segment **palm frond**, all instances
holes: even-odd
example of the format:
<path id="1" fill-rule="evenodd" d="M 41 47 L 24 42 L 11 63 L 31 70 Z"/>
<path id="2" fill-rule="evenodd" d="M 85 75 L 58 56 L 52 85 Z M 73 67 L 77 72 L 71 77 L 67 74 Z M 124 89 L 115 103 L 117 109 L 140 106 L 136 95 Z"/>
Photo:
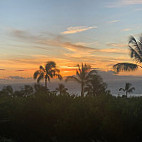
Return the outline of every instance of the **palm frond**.
<path id="1" fill-rule="evenodd" d="M 113 67 L 114 71 L 117 73 L 119 73 L 121 71 L 134 71 L 138 69 L 138 65 L 137 64 L 129 63 L 117 63 L 119 64 L 115 64 Z"/>
<path id="2" fill-rule="evenodd" d="M 78 69 L 76 70 L 76 74 L 81 74 L 82 70 L 82 69 L 79 64 L 77 65 Z"/>
<path id="3" fill-rule="evenodd" d="M 56 68 L 53 70 L 58 73 L 60 73 L 60 70 Z"/>
<path id="4" fill-rule="evenodd" d="M 130 46 L 129 45 L 130 53 L 130 57 L 134 59 L 136 62 L 140 62 L 141 64 L 142 60 L 142 51 L 140 50 L 136 51 L 138 50 L 134 49 Z"/>
<path id="5" fill-rule="evenodd" d="M 40 68 L 40 71 L 41 69 L 44 73 L 45 70 L 43 66 L 38 67 Z"/>
<path id="6" fill-rule="evenodd" d="M 40 73 L 39 69 L 38 71 L 35 72 L 33 76 L 34 79 L 38 79 L 37 78 Z"/>
<path id="7" fill-rule="evenodd" d="M 48 73 L 52 79 L 55 75 L 56 73 L 57 72 L 53 69 L 48 72 Z"/>
<path id="8" fill-rule="evenodd" d="M 139 45 L 135 38 L 132 36 L 130 36 L 128 45 L 130 46 L 131 43 L 133 47 L 134 45 L 134 47 L 138 52 L 140 50 Z"/>
<path id="9" fill-rule="evenodd" d="M 132 35 L 129 40 L 129 41 L 130 55 L 132 59 L 133 57 L 135 61 L 136 60 L 138 62 L 142 62 L 142 45 L 141 41 L 136 41 L 136 40 Z"/>
<path id="10" fill-rule="evenodd" d="M 39 77 L 37 79 L 38 84 L 39 83 L 41 79 L 45 78 L 44 77 L 44 73 L 42 73 L 44 72 L 40 73 Z"/>
<path id="11" fill-rule="evenodd" d="M 85 66 L 85 70 L 88 72 L 91 68 L 91 66 L 86 64 L 83 66 Z"/>
<path id="12" fill-rule="evenodd" d="M 53 61 L 48 61 L 45 66 L 46 71 L 56 67 L 56 63 Z"/>
<path id="13" fill-rule="evenodd" d="M 77 78 L 74 76 L 69 76 L 65 79 L 66 83 L 68 81 L 78 81 L 76 82 L 81 83 L 81 81 Z"/>
<path id="14" fill-rule="evenodd" d="M 96 75 L 97 73 L 97 71 L 96 70 L 92 70 L 88 73 L 89 77 L 91 75 Z"/>
<path id="15" fill-rule="evenodd" d="M 79 69 L 78 71 L 77 69 L 76 74 L 80 79 L 81 77 L 81 73 L 82 73 Z"/>
<path id="16" fill-rule="evenodd" d="M 128 92 L 129 93 L 133 93 L 131 92 L 135 91 L 135 87 L 133 87 L 129 89 Z"/>
<path id="17" fill-rule="evenodd" d="M 126 83 L 125 86 L 125 90 L 129 90 L 129 88 L 133 85 L 130 83 Z"/>
<path id="18" fill-rule="evenodd" d="M 64 78 L 60 75 L 60 74 L 56 74 L 56 75 L 60 81 L 61 80 Z"/>
<path id="19" fill-rule="evenodd" d="M 132 36 L 130 36 L 129 40 L 129 44 L 133 44 L 133 45 L 138 47 L 138 45 L 136 39 Z"/>
<path id="20" fill-rule="evenodd" d="M 125 89 L 124 88 L 120 88 L 119 91 L 125 91 Z"/>

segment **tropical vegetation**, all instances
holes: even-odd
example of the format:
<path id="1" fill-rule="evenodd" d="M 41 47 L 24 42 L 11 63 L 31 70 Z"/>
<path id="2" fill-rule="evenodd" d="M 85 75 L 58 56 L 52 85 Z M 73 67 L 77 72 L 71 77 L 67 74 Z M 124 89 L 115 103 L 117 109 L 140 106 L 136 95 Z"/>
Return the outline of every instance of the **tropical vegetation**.
<path id="1" fill-rule="evenodd" d="M 76 76 L 68 76 L 66 79 L 66 81 L 72 80 L 78 82 L 81 86 L 81 96 L 84 97 L 84 90 L 86 83 L 87 85 L 88 80 L 92 74 L 93 75 L 96 74 L 96 70 L 91 70 L 91 66 L 86 64 L 81 63 L 83 64 L 80 66 L 79 64 L 77 65 L 78 69 L 76 71 Z"/>
<path id="2" fill-rule="evenodd" d="M 120 88 L 119 91 L 121 91 L 125 92 L 125 96 L 127 97 L 128 93 L 132 93 L 135 89 L 135 87 L 130 87 L 133 85 L 130 83 L 126 83 L 125 86 L 125 88 Z"/>
<path id="3" fill-rule="evenodd" d="M 141 134 L 142 128 L 141 121 L 142 123 L 142 97 L 118 97 L 112 96 L 110 91 L 107 88 L 107 84 L 103 80 L 96 70 L 91 69 L 91 66 L 86 64 L 78 65 L 78 69 L 76 71 L 76 76 L 70 76 L 66 78 L 66 81 L 70 80 L 74 80 L 78 82 L 81 86 L 81 95 L 70 94 L 64 84 L 60 83 L 56 89 L 51 91 L 47 86 L 47 81 L 54 77 L 61 79 L 60 71 L 56 67 L 56 62 L 50 61 L 44 66 L 46 67 L 40 66 L 39 70 L 34 73 L 34 79 L 37 79 L 37 83 L 31 86 L 26 84 L 21 90 L 14 90 L 10 85 L 3 87 L 0 93 L 0 125 L 1 123 L 0 132 L 0 142 L 70 142 L 130 142 L 135 142 L 133 141 L 141 142 L 142 138 Z M 125 88 L 121 88 L 119 89 L 125 91 L 126 95 L 134 90 L 130 83 L 126 83 Z M 38 82 L 42 79 L 46 80 L 44 86 Z"/>
<path id="4" fill-rule="evenodd" d="M 30 95 L 25 96 L 20 94 L 23 94 L 23 89 L 19 90 L 19 95 L 15 96 L 14 94 L 12 98 L 11 95 L 4 95 L 3 92 L 0 92 L 0 125 L 1 123 L 0 131 L 1 141 L 18 142 L 32 142 L 30 141 L 39 142 L 89 142 L 96 141 L 105 142 L 103 141 L 112 142 L 135 142 L 133 141 L 142 142 L 142 134 L 141 136 L 142 126 L 141 124 L 142 120 L 142 97 L 132 97 L 130 98 L 116 97 L 107 92 L 97 91 L 100 93 L 97 95 L 87 95 L 83 97 L 67 94 L 56 94 L 49 90 L 44 92 L 45 87 L 38 87 L 38 91 L 33 88 L 34 92 Z"/>
<path id="5" fill-rule="evenodd" d="M 60 70 L 56 68 L 56 63 L 53 61 L 49 61 L 44 65 L 46 66 L 42 66 L 42 65 L 38 68 L 40 69 L 36 71 L 33 76 L 34 79 L 37 79 L 37 83 L 39 83 L 43 78 L 45 81 L 45 86 L 47 89 L 47 81 L 49 81 L 50 83 L 51 78 L 57 77 L 57 78 L 61 80 L 62 78 L 62 76 L 60 74 Z"/>
<path id="6" fill-rule="evenodd" d="M 58 84 L 58 88 L 56 88 L 56 91 L 59 92 L 60 95 L 69 93 L 67 92 L 68 88 L 65 87 L 64 84 L 60 84 L 62 83 Z"/>
<path id="7" fill-rule="evenodd" d="M 121 71 L 134 71 L 138 69 L 139 67 L 142 68 L 142 66 L 140 65 L 142 62 L 142 36 L 140 36 L 139 40 L 136 40 L 132 35 L 129 40 L 128 47 L 129 45 L 130 57 L 137 63 L 124 63 L 126 62 L 122 63 L 118 63 L 113 66 L 114 71 L 117 73 L 119 73 Z"/>
<path id="8" fill-rule="evenodd" d="M 107 90 L 107 85 L 104 81 L 103 83 L 103 80 L 100 75 L 97 74 L 97 72 L 94 74 L 90 74 L 87 81 L 85 86 L 84 91 L 86 94 L 87 95 L 91 96 L 94 95 L 96 96 L 100 94 L 107 93 L 108 92 L 109 94 L 109 90 Z"/>

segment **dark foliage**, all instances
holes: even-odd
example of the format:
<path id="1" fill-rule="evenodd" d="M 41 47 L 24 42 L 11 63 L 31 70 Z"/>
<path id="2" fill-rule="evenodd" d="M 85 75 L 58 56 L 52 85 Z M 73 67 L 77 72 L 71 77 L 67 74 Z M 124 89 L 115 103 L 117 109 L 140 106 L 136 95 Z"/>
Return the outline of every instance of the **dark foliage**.
<path id="1" fill-rule="evenodd" d="M 141 134 L 142 130 L 142 97 L 130 98 L 123 98 L 119 97 L 117 98 L 103 92 L 97 95 L 83 97 L 66 95 L 57 95 L 54 93 L 49 91 L 43 91 L 46 89 L 41 87 L 41 91 L 37 91 L 31 95 L 27 95 L 27 97 L 22 96 L 19 95 L 11 97 L 10 95 L 1 95 L 0 98 L 0 137 L 8 141 L 23 142 L 74 142 L 90 142 L 94 141 L 119 142 L 142 142 L 142 136 Z"/>
<path id="2" fill-rule="evenodd" d="M 103 80 L 100 75 L 99 75 L 96 73 L 97 74 L 89 75 L 88 78 L 84 91 L 86 92 L 86 95 L 91 96 L 96 96 L 101 94 L 105 94 L 109 93 L 109 90 L 107 90 L 107 84 L 103 82 Z"/>
<path id="3" fill-rule="evenodd" d="M 116 74 L 117 73 L 118 73 L 122 71 L 134 71 L 138 69 L 138 67 L 142 68 L 142 66 L 139 64 L 142 63 L 142 34 L 139 38 L 139 40 L 137 40 L 132 36 L 130 36 L 128 45 L 129 47 L 130 56 L 136 63 L 137 64 L 131 63 L 118 63 L 113 66 L 113 68 Z"/>

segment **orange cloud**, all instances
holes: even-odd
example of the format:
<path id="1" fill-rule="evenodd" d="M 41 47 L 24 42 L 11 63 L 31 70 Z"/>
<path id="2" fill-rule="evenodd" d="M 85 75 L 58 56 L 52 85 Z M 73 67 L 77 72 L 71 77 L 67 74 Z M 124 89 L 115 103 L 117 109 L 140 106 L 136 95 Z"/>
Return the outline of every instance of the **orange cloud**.
<path id="1" fill-rule="evenodd" d="M 89 47 L 85 45 L 78 44 L 72 43 L 68 41 L 65 40 L 67 39 L 63 36 L 59 35 L 60 36 L 56 35 L 52 35 L 52 39 L 51 37 L 45 37 L 47 38 L 39 36 L 34 36 L 26 31 L 18 30 L 13 30 L 12 32 L 12 36 L 13 35 L 18 38 L 20 39 L 29 41 L 29 40 L 34 43 L 41 45 L 41 44 L 46 46 L 46 47 L 37 46 L 37 45 L 32 48 L 36 48 L 44 50 L 50 50 L 50 48 L 48 46 L 56 47 L 57 48 L 61 48 L 59 49 L 63 48 L 67 50 L 65 51 L 78 52 L 82 52 L 86 51 L 84 52 L 96 51 L 97 49 Z M 89 29 L 92 27 L 88 27 Z"/>

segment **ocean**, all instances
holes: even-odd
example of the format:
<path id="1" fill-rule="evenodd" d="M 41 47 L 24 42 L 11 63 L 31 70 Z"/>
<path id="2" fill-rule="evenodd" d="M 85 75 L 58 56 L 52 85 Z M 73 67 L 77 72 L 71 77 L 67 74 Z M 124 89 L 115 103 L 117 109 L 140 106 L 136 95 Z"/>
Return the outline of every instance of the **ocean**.
<path id="1" fill-rule="evenodd" d="M 132 87 L 135 87 L 135 91 L 131 94 L 128 95 L 131 96 L 141 96 L 142 94 L 142 77 L 140 76 L 120 76 L 115 74 L 111 71 L 98 71 L 98 73 L 102 78 L 104 82 L 106 82 L 108 90 L 110 90 L 112 95 L 118 96 L 119 95 L 117 94 L 122 95 L 125 93 L 119 91 L 119 88 L 124 88 L 126 83 L 128 82 L 132 84 Z M 56 79 L 52 79 L 50 83 L 48 81 L 48 88 L 53 91 L 54 90 L 57 88 L 59 83 L 63 83 L 64 84 L 67 89 L 68 87 L 68 92 L 72 94 L 80 95 L 80 90 L 81 90 L 80 86 L 81 85 L 76 82 L 72 81 L 67 82 L 63 81 L 60 81 Z M 28 79 L 23 79 L 23 78 L 21 79 L 16 79 L 8 80 L 4 79 L 3 81 L 1 78 L 0 83 L 0 89 L 4 88 L 3 87 L 3 86 L 10 85 L 15 89 L 13 90 L 19 90 L 23 88 L 25 84 L 28 84 L 33 86 L 36 82 L 37 81 L 30 78 Z M 44 85 L 43 81 L 42 84 Z"/>
<path id="2" fill-rule="evenodd" d="M 81 90 L 80 84 L 77 83 L 72 81 L 71 82 L 57 81 L 50 81 L 52 82 L 48 83 L 48 87 L 51 91 L 55 90 L 58 86 L 59 83 L 63 83 L 68 90 L 69 93 L 78 95 L 80 94 L 80 90 Z M 118 96 L 118 94 L 121 95 L 125 94 L 123 93 L 125 92 L 121 92 L 120 93 L 119 88 L 124 88 L 126 82 L 118 80 L 114 81 L 106 81 L 107 85 L 107 89 L 110 90 L 112 95 Z M 131 83 L 133 88 L 134 87 L 135 87 L 135 91 L 132 93 L 128 95 L 130 96 L 141 96 L 142 94 L 142 80 L 138 80 L 136 81 L 132 80 L 130 81 L 129 79 L 129 83 Z M 20 90 L 25 86 L 23 85 L 28 84 L 34 86 L 34 84 L 37 82 L 33 81 L 32 82 L 24 83 L 10 83 L 5 84 L 1 83 L 0 85 L 0 89 L 1 89 L 5 86 L 7 85 L 11 85 L 14 89 L 15 90 Z M 43 81 L 42 84 L 44 85 Z"/>

